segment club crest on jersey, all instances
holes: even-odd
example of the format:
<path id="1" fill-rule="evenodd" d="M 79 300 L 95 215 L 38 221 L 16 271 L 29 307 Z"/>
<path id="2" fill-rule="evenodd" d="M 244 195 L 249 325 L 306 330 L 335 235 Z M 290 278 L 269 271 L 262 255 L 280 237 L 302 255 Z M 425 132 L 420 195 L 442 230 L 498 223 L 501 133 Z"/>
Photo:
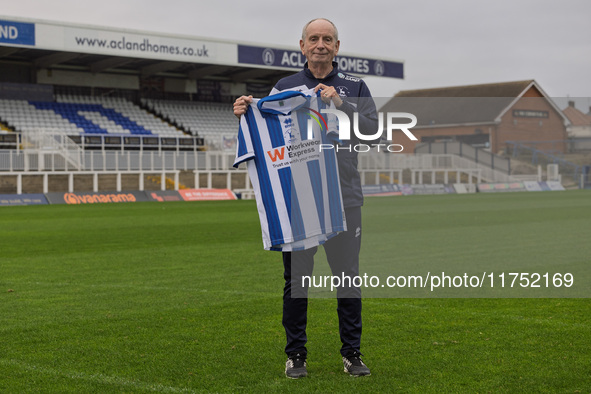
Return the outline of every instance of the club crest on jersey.
<path id="1" fill-rule="evenodd" d="M 292 144 L 296 142 L 297 142 L 297 137 L 294 133 L 293 131 L 294 125 L 293 119 L 289 118 L 286 118 L 283 122 L 283 131 L 284 139 L 287 144 Z"/>
<path id="2" fill-rule="evenodd" d="M 336 90 L 340 97 L 348 97 L 349 95 L 349 91 L 347 87 L 343 86 L 338 86 L 337 85 Z"/>

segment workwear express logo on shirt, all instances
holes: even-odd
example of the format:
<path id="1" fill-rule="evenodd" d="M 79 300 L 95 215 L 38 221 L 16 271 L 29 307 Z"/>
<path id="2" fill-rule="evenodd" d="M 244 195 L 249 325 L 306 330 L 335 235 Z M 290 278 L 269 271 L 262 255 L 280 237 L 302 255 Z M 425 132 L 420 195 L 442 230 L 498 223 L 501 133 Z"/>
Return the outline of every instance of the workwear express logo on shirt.
<path id="1" fill-rule="evenodd" d="M 268 150 L 267 153 L 274 167 L 280 167 L 293 162 L 295 160 L 306 160 L 311 155 L 318 154 L 319 148 L 321 144 L 320 140 L 310 139 L 312 140 L 304 140 L 297 144 L 287 145 Z"/>
<path id="2" fill-rule="evenodd" d="M 272 163 L 285 160 L 287 158 L 291 159 L 296 158 L 304 154 L 313 152 L 316 146 L 320 145 L 320 140 L 313 140 L 313 120 L 317 123 L 321 132 L 326 132 L 328 129 L 328 122 L 322 114 L 312 108 L 304 107 L 310 111 L 306 114 L 309 118 L 307 124 L 307 139 L 298 144 L 298 138 L 293 131 L 293 120 L 290 118 L 285 119 L 283 123 L 284 131 L 284 138 L 287 144 L 286 146 L 279 147 L 269 150 L 266 152 Z M 287 157 L 286 156 L 286 151 L 288 152 Z"/>
<path id="3" fill-rule="evenodd" d="M 273 163 L 274 163 L 278 160 L 282 161 L 283 159 L 284 161 L 285 153 L 285 146 L 283 146 L 279 148 L 275 148 L 271 150 L 267 151 L 267 153 Z"/>

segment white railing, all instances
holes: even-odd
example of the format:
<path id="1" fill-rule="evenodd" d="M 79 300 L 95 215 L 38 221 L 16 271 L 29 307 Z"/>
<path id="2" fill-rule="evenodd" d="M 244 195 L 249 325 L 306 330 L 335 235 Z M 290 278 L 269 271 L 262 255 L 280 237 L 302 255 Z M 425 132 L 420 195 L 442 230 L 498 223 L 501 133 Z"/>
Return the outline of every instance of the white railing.
<path id="1" fill-rule="evenodd" d="M 471 168 L 480 170 L 482 179 L 489 182 L 509 182 L 514 180 L 514 178 L 506 173 L 490 167 L 481 163 L 477 163 L 469 159 L 459 156 L 451 155 L 453 158 L 453 162 L 452 166 L 459 168 Z"/>
<path id="2" fill-rule="evenodd" d="M 33 153 L 37 152 L 41 155 L 58 153 L 57 154 L 61 155 L 64 161 L 75 170 L 80 170 L 82 164 L 81 159 L 83 150 L 77 144 L 72 141 L 66 133 L 58 129 L 53 129 L 43 128 L 28 130 L 22 134 L 22 145 L 26 153 Z"/>
<path id="3" fill-rule="evenodd" d="M 233 171 L 234 153 L 226 152 L 196 151 L 120 151 L 92 150 L 80 152 L 80 164 L 77 170 L 102 172 L 107 171 L 139 171 L 184 170 L 188 171 L 197 170 L 218 170 Z M 36 172 L 40 171 L 51 172 L 72 171 L 70 162 L 66 160 L 62 154 L 54 151 L 46 150 L 0 150 L 0 171 L 11 171 Z"/>
<path id="4" fill-rule="evenodd" d="M 235 156 L 234 152 L 220 151 L 129 151 L 89 150 L 80 152 L 80 167 L 74 171 L 87 172 L 143 172 L 180 171 L 193 171 L 213 173 L 231 173 L 244 171 L 244 164 L 237 170 L 232 167 Z M 380 173 L 388 175 L 390 179 L 402 180 L 402 171 L 408 170 L 412 174 L 411 182 L 422 184 L 424 180 L 433 182 L 436 173 L 442 173 L 445 180 L 459 179 L 461 173 L 485 182 L 509 182 L 517 179 L 462 157 L 450 154 L 392 154 L 380 152 L 359 153 L 359 169 L 365 182 L 371 183 L 373 179 L 378 179 Z M 37 173 L 41 172 L 58 174 L 67 171 L 73 171 L 71 163 L 60 153 L 43 151 L 13 150 L 0 150 L 0 174 L 11 172 Z"/>
<path id="5" fill-rule="evenodd" d="M 24 178 L 34 176 L 40 176 L 42 179 L 42 189 L 45 194 L 49 192 L 49 177 L 58 175 L 63 176 L 67 176 L 67 191 L 70 193 L 74 192 L 74 176 L 87 176 L 92 177 L 92 192 L 99 192 L 99 175 L 112 175 L 116 177 L 116 192 L 122 192 L 122 176 L 127 175 L 134 175 L 138 177 L 138 188 L 141 192 L 145 190 L 145 175 L 157 175 L 159 178 L 160 188 L 162 191 L 166 190 L 166 183 L 168 176 L 172 175 L 175 190 L 179 190 L 179 171 L 163 171 L 159 172 L 141 171 L 109 171 L 103 172 L 77 171 L 62 171 L 61 173 L 40 171 L 42 172 L 0 172 L 0 176 L 10 176 L 16 178 L 16 194 L 23 194 L 23 188 Z"/>
<path id="6" fill-rule="evenodd" d="M 471 160 L 472 161 L 507 174 L 511 174 L 511 166 L 510 159 L 496 155 L 485 149 L 476 148 L 468 144 L 457 141 L 452 142 L 428 142 L 418 144 L 415 149 L 415 153 L 420 154 L 450 154 L 460 156 Z"/>
<path id="7" fill-rule="evenodd" d="M 489 167 L 466 158 L 451 154 L 398 154 L 397 153 L 373 152 L 359 153 L 359 165 L 358 167 L 360 171 L 400 171 L 404 170 L 419 171 L 422 173 L 430 171 L 447 172 L 459 171 L 466 173 L 478 174 L 481 179 L 492 182 L 507 182 L 512 180 L 512 177 L 503 172 Z"/>

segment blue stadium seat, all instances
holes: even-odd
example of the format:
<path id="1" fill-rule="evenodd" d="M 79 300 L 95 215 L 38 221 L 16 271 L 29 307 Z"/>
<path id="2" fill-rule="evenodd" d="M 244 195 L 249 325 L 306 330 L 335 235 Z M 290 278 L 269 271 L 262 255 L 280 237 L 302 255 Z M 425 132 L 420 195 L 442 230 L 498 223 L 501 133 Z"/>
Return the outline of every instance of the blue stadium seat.
<path id="1" fill-rule="evenodd" d="M 51 110 L 60 115 L 72 123 L 83 129 L 85 133 L 94 134 L 109 134 L 109 130 L 98 125 L 79 113 L 80 112 L 95 112 L 103 116 L 122 128 L 129 131 L 130 134 L 145 135 L 150 135 L 152 132 L 111 108 L 106 108 L 99 104 L 64 103 L 54 102 L 39 102 L 31 101 L 30 104 L 41 110 Z"/>

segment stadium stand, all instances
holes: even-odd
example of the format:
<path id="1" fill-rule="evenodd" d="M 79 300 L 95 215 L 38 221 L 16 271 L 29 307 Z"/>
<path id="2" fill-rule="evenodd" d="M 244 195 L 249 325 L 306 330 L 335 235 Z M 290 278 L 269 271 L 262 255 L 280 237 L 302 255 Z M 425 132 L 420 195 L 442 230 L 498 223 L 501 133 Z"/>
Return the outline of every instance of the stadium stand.
<path id="1" fill-rule="evenodd" d="M 182 132 L 159 118 L 140 108 L 131 102 L 122 98 L 57 95 L 57 102 L 77 108 L 82 111 L 81 115 L 86 118 L 92 120 L 92 123 L 99 124 L 111 134 L 152 134 L 164 136 L 181 136 Z"/>
<path id="2" fill-rule="evenodd" d="M 58 96 L 57 102 L 46 102 L 15 100 L 0 100 L 0 118 L 10 127 L 16 130 L 25 132 L 43 129 L 58 129 L 70 135 L 97 134 L 104 134 L 123 135 L 128 134 L 170 136 L 183 136 L 182 132 L 178 129 L 130 102 L 120 98 L 107 98 L 64 96 Z"/>
<path id="3" fill-rule="evenodd" d="M 147 99 L 141 99 L 142 104 L 163 118 L 168 120 L 194 135 L 203 137 L 207 139 L 224 134 L 237 134 L 238 128 L 237 121 L 231 109 L 231 105 L 224 103 L 206 102 L 174 101 Z"/>
<path id="4" fill-rule="evenodd" d="M 58 114 L 52 109 L 48 108 L 38 108 L 27 101 L 21 100 L 0 100 L 0 118 L 10 127 L 18 131 L 24 132 L 35 131 L 40 129 L 57 128 L 68 134 L 80 134 L 84 133 L 84 129 L 71 122 Z"/>
<path id="5" fill-rule="evenodd" d="M 185 101 L 154 99 L 141 99 L 141 107 L 122 97 L 96 97 L 63 93 L 55 95 L 56 101 L 33 101 L 4 99 L 0 100 L 0 119 L 5 125 L 4 129 L 20 132 L 29 132 L 58 130 L 68 136 L 134 136 L 185 137 L 189 134 L 195 137 L 201 137 L 210 148 L 219 149 L 223 141 L 233 140 L 237 133 L 238 127 L 236 119 L 231 110 L 231 105 L 226 103 Z"/>

